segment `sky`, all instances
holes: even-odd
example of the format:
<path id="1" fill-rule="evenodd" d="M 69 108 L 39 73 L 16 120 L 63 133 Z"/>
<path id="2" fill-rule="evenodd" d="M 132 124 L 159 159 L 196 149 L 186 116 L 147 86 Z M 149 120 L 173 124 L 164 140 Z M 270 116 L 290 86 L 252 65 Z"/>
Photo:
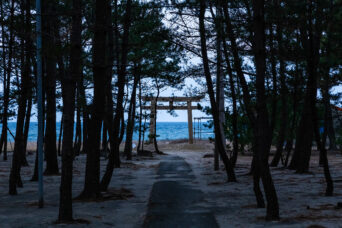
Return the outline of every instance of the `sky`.
<path id="1" fill-rule="evenodd" d="M 158 110 L 157 113 L 157 122 L 187 122 L 188 120 L 187 114 L 187 110 L 176 110 L 173 112 L 177 115 L 174 116 L 170 114 L 167 110 Z M 185 85 L 184 89 L 180 90 L 169 88 L 161 92 L 160 97 L 177 96 L 184 96 L 185 93 L 187 89 L 190 85 L 194 87 L 200 86 L 192 79 L 186 79 L 185 81 Z M 193 110 L 192 113 L 192 117 L 207 117 L 207 115 L 203 112 L 199 110 Z M 37 118 L 36 116 L 37 112 L 37 108 L 35 104 L 33 107 L 32 113 L 34 113 L 31 118 L 32 123 L 33 122 L 37 122 Z M 200 102 L 193 102 L 192 105 L 197 107 L 197 103 L 199 103 L 203 106 L 208 106 L 209 104 L 208 100 L 205 98 Z M 61 120 L 61 112 L 58 112 L 56 116 L 58 122 L 62 121 Z M 14 122 L 17 120 L 14 118 L 9 121 Z M 137 113 L 139 111 L 138 107 L 137 109 Z M 125 114 L 126 119 L 127 118 L 127 114 Z M 162 104 L 167 105 L 165 102 Z M 176 101 L 174 104 L 177 105 Z"/>

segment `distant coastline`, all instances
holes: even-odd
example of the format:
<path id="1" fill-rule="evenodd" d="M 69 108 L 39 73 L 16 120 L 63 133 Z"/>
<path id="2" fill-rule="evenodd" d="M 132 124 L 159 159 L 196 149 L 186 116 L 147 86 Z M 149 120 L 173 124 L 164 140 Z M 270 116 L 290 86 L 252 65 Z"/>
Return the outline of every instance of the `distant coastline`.
<path id="1" fill-rule="evenodd" d="M 188 139 L 188 122 L 171 122 L 157 121 L 157 130 L 158 140 L 177 140 Z M 29 131 L 28 140 L 30 142 L 35 142 L 37 139 L 37 130 L 38 122 L 31 122 Z M 204 132 L 207 132 L 202 134 L 202 139 L 208 139 L 209 137 L 213 137 L 212 130 L 206 127 L 204 122 L 201 127 Z M 8 127 L 14 136 L 15 135 L 16 123 L 12 121 L 8 123 Z M 60 122 L 56 122 L 56 127 L 57 139 L 60 131 Z M 136 131 L 133 135 L 133 140 L 138 140 L 138 132 Z M 8 138 L 11 143 L 15 140 L 13 138 L 9 133 Z M 196 133 L 198 129 L 197 122 L 193 122 L 193 127 L 196 128 Z M 148 129 L 145 134 L 145 140 L 147 140 L 148 134 Z M 2 124 L 0 124 L 0 131 L 2 128 Z M 125 141 L 125 136 L 124 139 Z"/>

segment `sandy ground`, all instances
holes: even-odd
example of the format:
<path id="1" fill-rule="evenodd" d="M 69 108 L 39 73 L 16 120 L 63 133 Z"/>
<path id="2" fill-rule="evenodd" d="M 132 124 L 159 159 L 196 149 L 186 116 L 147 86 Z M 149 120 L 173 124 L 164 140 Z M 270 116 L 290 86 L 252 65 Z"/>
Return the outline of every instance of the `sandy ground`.
<path id="1" fill-rule="evenodd" d="M 311 173 L 302 175 L 296 174 L 292 171 L 281 168 L 272 168 L 272 173 L 278 195 L 280 208 L 281 221 L 273 222 L 264 222 L 265 210 L 256 208 L 256 203 L 253 191 L 252 177 L 247 175 L 250 168 L 251 157 L 239 157 L 236 169 L 238 183 L 226 183 L 226 176 L 222 164 L 219 171 L 213 171 L 213 158 L 203 158 L 206 152 L 172 152 L 175 154 L 184 157 L 191 165 L 202 191 L 206 192 L 206 206 L 211 208 L 221 228 L 222 227 L 325 227 L 342 227 L 342 209 L 334 209 L 338 202 L 342 202 L 342 159 L 341 155 L 330 155 L 329 159 L 334 180 L 335 193 L 333 197 L 324 197 L 325 184 L 322 167 L 318 167 L 318 156 L 314 156 L 311 163 Z"/>
<path id="2" fill-rule="evenodd" d="M 322 168 L 318 167 L 317 156 L 313 157 L 311 167 L 312 173 L 303 175 L 294 174 L 293 171 L 280 168 L 272 168 L 272 172 L 279 199 L 281 220 L 276 222 L 266 222 L 262 219 L 265 214 L 265 209 L 257 209 L 253 192 L 252 177 L 245 175 L 249 170 L 251 156 L 239 157 L 236 171 L 238 183 L 227 183 L 225 173 L 222 165 L 219 171 L 213 171 L 213 157 L 203 158 L 207 154 L 212 154 L 213 145 L 205 142 L 198 142 L 193 145 L 188 145 L 183 139 L 176 142 L 165 141 L 160 143 L 160 149 L 169 154 L 183 157 L 190 165 L 196 178 L 189 184 L 200 189 L 204 192 L 204 199 L 201 206 L 212 211 L 220 227 L 316 227 L 312 225 L 320 225 L 324 227 L 342 227 L 342 210 L 335 209 L 337 202 L 342 202 L 342 157 L 338 154 L 331 154 L 329 158 L 336 194 L 332 197 L 324 197 L 325 186 Z M 169 159 L 167 155 L 150 158 L 134 158 L 132 162 L 123 161 L 122 169 L 115 169 L 110 187 L 111 191 L 117 194 L 116 199 L 102 202 L 74 202 L 74 218 L 87 220 L 91 224 L 69 225 L 54 225 L 58 215 L 60 176 L 48 176 L 44 178 L 45 206 L 42 210 L 37 208 L 37 183 L 29 181 L 31 177 L 34 163 L 34 155 L 28 155 L 29 167 L 23 167 L 22 173 L 24 188 L 20 189 L 17 196 L 8 196 L 8 182 L 11 153 L 9 153 L 9 161 L 0 161 L 0 227 L 53 227 L 57 226 L 68 227 L 141 227 L 144 220 L 152 186 L 156 181 L 158 165 L 161 161 Z M 73 196 L 77 196 L 81 191 L 83 186 L 85 165 L 85 156 L 81 155 L 74 161 L 74 173 Z M 101 164 L 102 173 L 105 168 L 106 162 L 103 158 Z"/>
<path id="3" fill-rule="evenodd" d="M 121 169 L 115 169 L 110 186 L 110 191 L 117 194 L 116 200 L 110 200 L 102 202 L 74 202 L 73 207 L 75 219 L 84 219 L 89 221 L 90 225 L 77 225 L 79 227 L 140 227 L 143 221 L 151 188 L 154 181 L 158 160 L 154 158 L 150 158 L 147 160 L 135 158 L 133 162 L 129 162 L 123 161 Z M 0 161 L 0 227 L 30 227 L 43 227 L 58 226 L 53 224 L 57 220 L 59 201 L 59 192 L 60 176 L 44 176 L 45 207 L 42 209 L 37 208 L 37 191 L 38 187 L 37 183 L 30 181 L 34 164 L 34 155 L 28 155 L 28 160 L 31 167 L 23 167 L 22 174 L 24 188 L 18 189 L 18 196 L 9 196 L 8 193 L 9 168 L 11 160 L 11 153 L 7 162 Z M 85 156 L 81 155 L 74 160 L 73 192 L 75 198 L 83 190 L 85 163 Z M 101 169 L 103 174 L 107 161 L 101 158 Z M 61 226 L 74 227 L 75 225 L 57 225 Z"/>

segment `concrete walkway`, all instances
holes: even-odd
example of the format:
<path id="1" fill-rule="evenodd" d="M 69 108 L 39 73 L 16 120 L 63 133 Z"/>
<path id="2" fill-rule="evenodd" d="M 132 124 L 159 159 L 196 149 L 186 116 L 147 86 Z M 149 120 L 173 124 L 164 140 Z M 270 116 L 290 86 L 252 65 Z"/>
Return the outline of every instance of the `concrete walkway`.
<path id="1" fill-rule="evenodd" d="M 208 227 L 212 228 L 219 227 L 212 213 L 207 209 L 202 208 L 196 204 L 200 203 L 203 199 L 203 192 L 196 188 L 187 184 L 196 178 L 192 175 L 192 170 L 188 163 L 185 162 L 183 158 L 172 156 L 167 156 L 165 161 L 161 161 L 158 171 L 158 177 L 159 181 L 155 182 L 152 189 L 150 197 L 150 201 L 148 207 L 148 211 L 144 223 L 144 228 L 200 228 Z"/>

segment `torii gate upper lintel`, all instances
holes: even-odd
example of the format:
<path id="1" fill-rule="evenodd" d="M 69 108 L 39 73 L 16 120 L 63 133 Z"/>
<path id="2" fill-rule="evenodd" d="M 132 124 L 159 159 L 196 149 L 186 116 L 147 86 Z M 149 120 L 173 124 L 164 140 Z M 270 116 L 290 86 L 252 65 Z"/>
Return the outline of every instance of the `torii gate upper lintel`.
<path id="1" fill-rule="evenodd" d="M 192 106 L 192 102 L 199 102 L 204 98 L 203 96 L 189 97 L 158 97 L 158 100 L 156 97 L 144 96 L 142 97 L 143 101 L 150 101 L 152 105 L 148 106 L 142 106 L 143 109 L 148 109 L 151 111 L 150 122 L 150 135 L 154 135 L 155 133 L 156 118 L 155 113 L 156 115 L 156 110 L 187 110 L 188 114 L 188 122 L 189 140 L 189 144 L 193 144 L 193 135 L 192 114 L 192 110 L 194 109 L 198 109 L 198 107 L 196 106 Z M 169 102 L 169 106 L 156 105 L 156 102 Z M 180 105 L 176 106 L 172 103 L 175 102 L 187 102 L 187 105 Z"/>

